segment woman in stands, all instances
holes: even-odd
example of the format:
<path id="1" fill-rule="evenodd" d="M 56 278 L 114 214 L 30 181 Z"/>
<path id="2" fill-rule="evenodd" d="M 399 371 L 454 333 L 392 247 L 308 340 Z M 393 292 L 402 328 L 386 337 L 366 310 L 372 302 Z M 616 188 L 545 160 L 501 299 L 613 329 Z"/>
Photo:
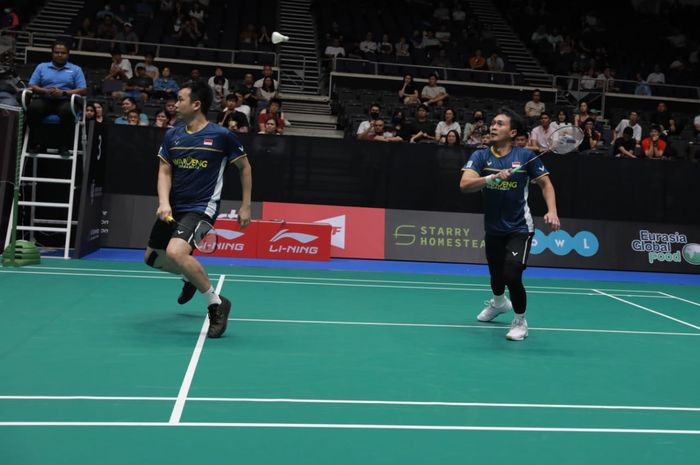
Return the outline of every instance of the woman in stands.
<path id="1" fill-rule="evenodd" d="M 555 120 L 551 125 L 556 129 L 566 126 L 572 126 L 568 114 L 564 109 L 560 109 L 557 113 Z"/>
<path id="2" fill-rule="evenodd" d="M 458 131 L 454 130 L 450 130 L 447 134 L 445 140 L 445 145 L 451 147 L 461 147 L 461 137 Z"/>
<path id="3" fill-rule="evenodd" d="M 399 99 L 403 104 L 412 105 L 416 105 L 420 103 L 420 99 L 418 90 L 415 84 L 414 79 L 412 75 L 408 73 L 404 75 L 403 85 L 399 92 Z"/>
<path id="4" fill-rule="evenodd" d="M 275 87 L 273 78 L 268 76 L 264 78 L 262 85 L 256 92 L 256 97 L 258 101 L 258 107 L 266 107 L 269 103 L 270 99 L 278 97 L 278 93 Z"/>
<path id="5" fill-rule="evenodd" d="M 435 136 L 439 143 L 445 143 L 446 136 L 449 131 L 454 130 L 458 132 L 461 138 L 461 128 L 459 124 L 456 120 L 456 115 L 455 110 L 451 108 L 447 108 L 444 113 L 444 119 L 437 124 Z"/>
<path id="6" fill-rule="evenodd" d="M 212 109 L 214 110 L 221 111 L 225 102 L 225 96 L 229 94 L 229 83 L 228 79 L 224 75 L 223 67 L 217 66 L 215 70 L 215 75 L 209 78 L 208 83 L 209 86 L 212 90 L 213 96 Z"/>
<path id="7" fill-rule="evenodd" d="M 583 129 L 585 125 L 585 121 L 592 116 L 589 112 L 588 104 L 584 99 L 579 102 L 578 112 L 575 116 L 574 123 L 575 125 L 580 127 Z"/>

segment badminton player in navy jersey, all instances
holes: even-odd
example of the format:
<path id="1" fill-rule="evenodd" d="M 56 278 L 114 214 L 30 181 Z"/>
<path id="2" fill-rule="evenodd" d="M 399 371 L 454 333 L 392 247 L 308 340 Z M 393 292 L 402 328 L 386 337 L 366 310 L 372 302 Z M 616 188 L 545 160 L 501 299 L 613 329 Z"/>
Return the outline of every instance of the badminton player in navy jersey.
<path id="1" fill-rule="evenodd" d="M 501 109 L 494 118 L 490 127 L 491 146 L 474 152 L 463 169 L 460 184 L 462 192 L 482 191 L 485 199 L 485 241 L 486 255 L 490 273 L 493 298 L 488 301 L 485 309 L 476 317 L 480 321 L 491 321 L 501 314 L 514 310 L 515 317 L 505 338 L 518 341 L 525 339 L 529 335 L 525 315 L 527 300 L 526 293 L 522 280 L 522 274 L 525 269 L 534 233 L 534 225 L 527 202 L 530 181 L 536 182 L 542 190 L 548 210 L 544 217 L 545 222 L 554 230 L 559 230 L 560 224 L 557 213 L 555 192 L 547 170 L 539 159 L 527 164 L 523 170 L 513 173 L 513 169 L 536 157 L 532 151 L 513 145 L 513 139 L 525 130 L 521 116 L 509 109 Z M 510 301 L 505 295 L 506 285 L 509 289 Z"/>
<path id="2" fill-rule="evenodd" d="M 227 129 L 208 121 L 206 115 L 213 98 L 211 89 L 207 84 L 195 81 L 179 90 L 176 110 L 181 123 L 167 131 L 158 154 L 160 160 L 157 186 L 159 205 L 156 213 L 157 219 L 152 229 L 145 255 L 145 262 L 149 266 L 182 276 L 185 282 L 177 303 L 184 304 L 199 290 L 207 302 L 209 319 L 208 338 L 220 338 L 226 330 L 231 301 L 217 294 L 201 264 L 191 255 L 193 251 L 193 230 L 202 219 L 213 225 L 218 213 L 224 178 L 224 172 L 229 165 L 235 164 L 239 171 L 243 197 L 238 216 L 241 227 L 245 227 L 250 223 L 252 179 L 251 168 L 245 152 L 236 135 Z"/>

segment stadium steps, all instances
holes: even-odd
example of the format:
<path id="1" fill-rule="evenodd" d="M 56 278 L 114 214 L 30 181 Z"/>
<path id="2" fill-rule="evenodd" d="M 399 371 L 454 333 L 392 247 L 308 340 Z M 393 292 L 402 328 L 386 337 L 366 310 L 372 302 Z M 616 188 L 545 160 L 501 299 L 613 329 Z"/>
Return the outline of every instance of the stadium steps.
<path id="1" fill-rule="evenodd" d="M 552 79 L 546 75 L 546 71 L 525 46 L 508 24 L 491 0 L 469 0 L 468 4 L 482 24 L 489 25 L 500 50 L 508 62 L 514 66 L 516 72 L 522 73 L 525 83 L 537 87 L 552 87 Z"/>
<path id="2" fill-rule="evenodd" d="M 25 56 L 25 48 L 31 44 L 35 47 L 50 47 L 56 38 L 65 34 L 76 16 L 82 10 L 85 5 L 85 0 L 49 0 L 39 12 L 34 16 L 25 29 L 29 33 L 35 36 L 31 39 L 28 35 L 20 34 L 17 38 L 17 54 L 20 56 Z"/>
<path id="3" fill-rule="evenodd" d="M 291 92 L 309 95 L 318 95 L 320 91 L 320 71 L 318 51 L 316 44 L 316 32 L 315 23 L 310 12 L 311 0 L 280 0 L 279 13 L 279 29 L 282 34 L 289 36 L 290 40 L 281 44 L 279 48 L 280 88 L 281 92 Z"/>
<path id="4" fill-rule="evenodd" d="M 330 103 L 327 97 L 312 96 L 304 94 L 286 92 L 280 95 L 283 101 L 283 109 L 286 119 L 292 124 L 284 130 L 286 135 L 314 136 L 318 137 L 339 138 L 343 138 L 343 131 L 337 130 L 338 121 L 336 116 L 332 114 Z"/>

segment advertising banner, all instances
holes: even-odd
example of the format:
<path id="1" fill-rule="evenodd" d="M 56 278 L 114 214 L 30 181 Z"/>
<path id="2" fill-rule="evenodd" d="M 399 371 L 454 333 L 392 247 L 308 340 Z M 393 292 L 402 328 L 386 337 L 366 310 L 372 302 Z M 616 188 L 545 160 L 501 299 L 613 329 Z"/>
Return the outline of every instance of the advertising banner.
<path id="1" fill-rule="evenodd" d="M 267 202 L 263 202 L 263 220 L 282 220 L 300 222 L 328 224 L 332 225 L 331 246 L 331 257 L 337 257 L 379 259 L 384 259 L 384 245 L 385 213 L 384 209 L 353 207 Z"/>
<path id="2" fill-rule="evenodd" d="M 328 224 L 303 223 L 272 221 L 259 221 L 258 223 L 257 258 L 327 261 L 331 259 L 331 240 L 332 226 Z"/>
<path id="3" fill-rule="evenodd" d="M 258 222 L 252 221 L 245 229 L 241 230 L 238 220 L 227 215 L 223 215 L 216 220 L 214 227 L 217 233 L 217 249 L 213 254 L 206 254 L 210 256 L 241 258 L 256 258 L 257 252 Z M 204 255 L 197 250 L 194 250 L 194 255 Z"/>

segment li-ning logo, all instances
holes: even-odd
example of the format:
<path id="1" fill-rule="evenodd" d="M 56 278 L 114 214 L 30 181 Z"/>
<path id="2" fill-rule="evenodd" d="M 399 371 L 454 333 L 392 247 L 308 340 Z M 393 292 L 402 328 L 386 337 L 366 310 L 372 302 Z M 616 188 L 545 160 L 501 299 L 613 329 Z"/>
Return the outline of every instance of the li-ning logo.
<path id="1" fill-rule="evenodd" d="M 319 248 L 315 246 L 299 245 L 291 245 L 269 244 L 269 252 L 276 253 L 303 254 L 309 254 L 314 255 L 319 253 Z M 282 229 L 270 239 L 271 244 L 286 238 L 294 240 L 302 244 L 307 244 L 319 238 L 316 236 L 308 234 L 291 232 L 287 229 Z"/>
<path id="2" fill-rule="evenodd" d="M 595 234 L 588 231 L 580 231 L 573 237 L 567 232 L 563 230 L 556 231 L 547 235 L 537 228 L 532 241 L 531 254 L 535 255 L 539 254 L 548 249 L 556 255 L 561 256 L 567 255 L 574 249 L 579 256 L 588 257 L 594 256 L 598 251 L 599 247 L 599 242 Z"/>
<path id="3" fill-rule="evenodd" d="M 272 242 L 276 242 L 283 239 L 288 238 L 295 240 L 303 244 L 306 244 L 315 240 L 319 237 L 308 234 L 291 232 L 287 229 L 282 229 L 269 240 Z"/>

